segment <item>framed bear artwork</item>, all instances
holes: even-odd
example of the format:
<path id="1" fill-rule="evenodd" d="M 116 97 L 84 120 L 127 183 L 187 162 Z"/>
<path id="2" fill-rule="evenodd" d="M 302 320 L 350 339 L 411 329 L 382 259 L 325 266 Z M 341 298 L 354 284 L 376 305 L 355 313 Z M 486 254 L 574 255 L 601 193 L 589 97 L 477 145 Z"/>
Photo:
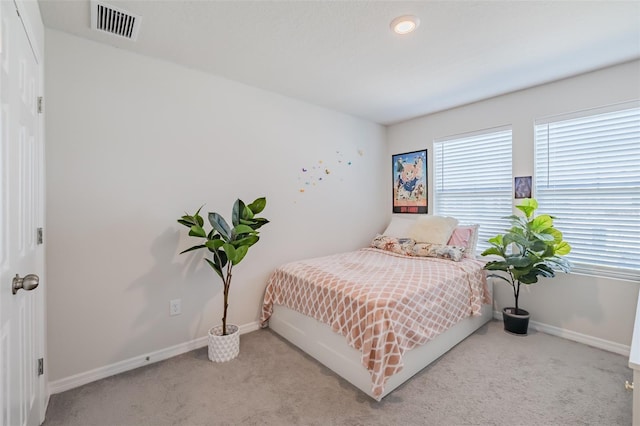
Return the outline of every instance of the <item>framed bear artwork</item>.
<path id="1" fill-rule="evenodd" d="M 427 180 L 427 150 L 421 150 L 407 153 L 392 155 L 393 205 L 393 213 L 407 213 L 424 214 L 428 213 Z"/>

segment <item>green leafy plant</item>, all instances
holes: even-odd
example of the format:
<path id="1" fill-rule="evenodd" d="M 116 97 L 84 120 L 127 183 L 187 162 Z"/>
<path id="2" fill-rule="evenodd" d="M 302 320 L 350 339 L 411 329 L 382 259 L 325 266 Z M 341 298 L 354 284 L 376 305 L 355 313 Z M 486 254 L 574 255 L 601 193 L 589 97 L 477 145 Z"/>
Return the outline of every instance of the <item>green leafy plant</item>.
<path id="1" fill-rule="evenodd" d="M 532 284 L 538 282 L 538 277 L 554 277 L 556 269 L 568 273 L 571 267 L 570 263 L 562 257 L 571 251 L 571 246 L 564 240 L 561 232 L 554 227 L 553 221 L 554 217 L 545 214 L 533 216 L 539 205 L 535 199 L 525 199 L 516 208 L 523 212 L 525 216 L 513 215 L 504 218 L 511 220 L 511 228 L 504 234 L 500 234 L 487 241 L 493 246 L 483 251 L 482 256 L 494 255 L 499 256 L 501 260 L 490 261 L 484 266 L 485 270 L 506 272 L 506 276 L 490 273 L 488 277 L 498 278 L 505 281 L 512 286 L 515 300 L 515 315 L 519 313 L 518 302 L 521 284 Z"/>
<path id="2" fill-rule="evenodd" d="M 258 229 L 269 222 L 268 220 L 257 216 L 266 207 L 266 199 L 262 197 L 257 199 L 247 206 L 240 198 L 235 201 L 232 211 L 232 226 L 218 213 L 208 212 L 208 220 L 212 228 L 208 233 L 204 227 L 204 220 L 200 215 L 201 207 L 192 215 L 186 214 L 178 219 L 179 223 L 189 228 L 189 236 L 206 239 L 202 243 L 191 247 L 181 252 L 181 254 L 200 249 L 206 249 L 211 255 L 211 260 L 205 256 L 205 260 L 221 278 L 223 282 L 223 291 L 224 299 L 222 325 L 223 335 L 227 335 L 227 317 L 229 294 L 231 284 L 233 267 L 241 262 L 245 257 L 250 247 L 260 240 Z"/>

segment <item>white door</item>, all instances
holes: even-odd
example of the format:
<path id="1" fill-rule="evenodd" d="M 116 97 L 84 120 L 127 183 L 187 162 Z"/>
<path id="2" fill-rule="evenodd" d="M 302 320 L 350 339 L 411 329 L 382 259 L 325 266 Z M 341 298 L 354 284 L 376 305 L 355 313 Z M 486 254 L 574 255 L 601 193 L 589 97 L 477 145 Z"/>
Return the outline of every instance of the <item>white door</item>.
<path id="1" fill-rule="evenodd" d="M 43 153 L 37 106 L 40 78 L 38 65 L 24 26 L 13 1 L 0 0 L 0 186 L 2 190 L 2 202 L 0 209 L 0 425 L 7 426 L 39 425 L 43 414 L 43 377 L 39 371 L 39 361 L 44 351 L 43 283 L 29 291 L 23 288 L 33 287 L 43 272 L 43 247 L 39 242 L 37 229 L 42 226 L 43 216 Z M 19 285 L 24 276 L 23 287 L 14 293 L 14 282 Z"/>

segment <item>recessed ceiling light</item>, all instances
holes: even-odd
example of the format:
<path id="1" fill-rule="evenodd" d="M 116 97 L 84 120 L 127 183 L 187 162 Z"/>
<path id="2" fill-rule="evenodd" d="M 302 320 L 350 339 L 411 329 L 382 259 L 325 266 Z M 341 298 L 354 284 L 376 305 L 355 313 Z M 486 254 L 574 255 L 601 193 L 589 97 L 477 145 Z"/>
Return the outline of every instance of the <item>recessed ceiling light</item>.
<path id="1" fill-rule="evenodd" d="M 411 15 L 405 15 L 396 18 L 392 20 L 390 26 L 393 31 L 398 34 L 406 34 L 411 32 L 415 30 L 419 26 L 420 22 L 419 18 L 415 16 Z"/>

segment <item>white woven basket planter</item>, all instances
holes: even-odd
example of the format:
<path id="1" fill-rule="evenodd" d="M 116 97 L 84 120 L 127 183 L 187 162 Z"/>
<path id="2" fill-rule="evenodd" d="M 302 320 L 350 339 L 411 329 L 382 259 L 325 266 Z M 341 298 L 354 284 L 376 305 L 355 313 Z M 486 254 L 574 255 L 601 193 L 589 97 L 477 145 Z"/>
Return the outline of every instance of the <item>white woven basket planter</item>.
<path id="1" fill-rule="evenodd" d="M 222 327 L 221 325 L 211 328 L 208 333 L 208 357 L 213 362 L 227 362 L 237 357 L 239 353 L 240 339 L 239 327 L 228 323 L 227 328 L 228 335 L 222 335 Z"/>

